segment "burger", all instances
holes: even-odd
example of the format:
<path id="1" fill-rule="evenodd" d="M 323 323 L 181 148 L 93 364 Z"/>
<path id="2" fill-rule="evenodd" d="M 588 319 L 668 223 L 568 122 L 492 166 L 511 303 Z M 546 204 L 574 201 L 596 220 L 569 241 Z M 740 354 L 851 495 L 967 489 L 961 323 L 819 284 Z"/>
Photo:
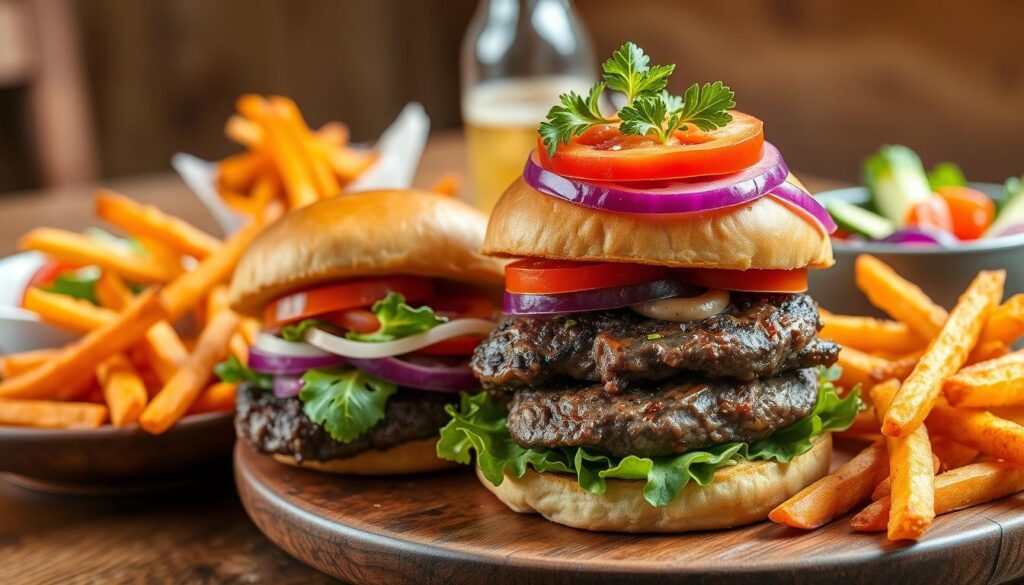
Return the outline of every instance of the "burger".
<path id="1" fill-rule="evenodd" d="M 502 279 L 502 261 L 480 254 L 487 217 L 464 203 L 433 193 L 413 191 L 374 191 L 326 199 L 289 214 L 259 235 L 240 260 L 230 286 L 230 302 L 236 311 L 263 319 L 263 329 L 249 352 L 247 365 L 233 357 L 216 368 L 222 379 L 239 383 L 235 424 L 238 438 L 281 462 L 323 471 L 364 475 L 383 475 L 433 471 L 453 465 L 434 454 L 438 431 L 448 419 L 445 409 L 462 392 L 480 391 L 467 363 L 479 339 L 494 328 L 495 296 Z"/>
<path id="2" fill-rule="evenodd" d="M 764 140 L 762 121 L 734 110 L 733 93 L 720 82 L 692 86 L 679 98 L 664 91 L 672 66 L 651 66 L 643 50 L 628 42 L 604 66 L 604 80 L 587 95 L 565 94 L 540 129 L 537 146 L 520 177 L 503 194 L 490 218 L 483 249 L 490 256 L 517 259 L 505 268 L 504 319 L 476 349 L 470 365 L 486 393 L 463 396 L 440 436 L 438 455 L 464 464 L 474 459 L 480 481 L 513 511 L 538 513 L 559 524 L 600 531 L 673 532 L 734 527 L 766 518 L 771 509 L 827 473 L 831 458 L 830 432 L 849 427 L 860 406 L 855 391 L 842 398 L 832 382 L 839 346 L 818 336 L 821 325 L 816 304 L 806 293 L 808 271 L 833 264 L 829 233 L 835 228 L 825 211 L 789 172 L 778 150 Z M 621 91 L 624 105 L 612 116 L 599 110 L 603 91 Z"/>

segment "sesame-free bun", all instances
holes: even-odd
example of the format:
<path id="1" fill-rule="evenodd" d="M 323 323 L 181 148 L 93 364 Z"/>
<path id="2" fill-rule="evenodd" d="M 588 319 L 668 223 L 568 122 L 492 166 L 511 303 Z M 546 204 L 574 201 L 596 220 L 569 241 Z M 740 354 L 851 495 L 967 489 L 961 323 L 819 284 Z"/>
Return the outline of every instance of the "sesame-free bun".
<path id="1" fill-rule="evenodd" d="M 733 270 L 768 269 L 826 268 L 834 263 L 829 235 L 810 217 L 773 197 L 761 197 L 750 203 L 704 213 L 680 214 L 634 214 L 605 211 L 582 206 L 538 192 L 519 178 L 506 190 L 493 211 L 484 244 L 484 253 L 506 257 L 537 257 L 568 260 L 622 262 L 680 267 L 729 269 Z"/>
<path id="2" fill-rule="evenodd" d="M 304 461 L 300 463 L 292 456 L 274 454 L 274 459 L 287 465 L 329 473 L 368 476 L 381 476 L 423 473 L 444 470 L 458 466 L 458 464 L 438 458 L 436 454 L 436 438 L 432 438 L 403 443 L 382 451 L 378 450 L 369 450 L 349 458 L 324 461 Z"/>
<path id="3" fill-rule="evenodd" d="M 385 190 L 343 195 L 323 200 L 290 213 L 266 229 L 255 239 L 238 264 L 231 284 L 230 298 L 233 309 L 256 316 L 268 302 L 292 292 L 353 278 L 388 275 L 416 275 L 491 285 L 503 283 L 503 261 L 480 254 L 487 221 L 483 213 L 458 200 L 430 192 L 410 190 Z"/>
<path id="4" fill-rule="evenodd" d="M 651 506 L 643 497 L 643 481 L 608 479 L 606 493 L 598 496 L 581 487 L 574 476 L 555 473 L 538 473 L 528 467 L 525 475 L 518 479 L 506 476 L 500 486 L 494 486 L 477 471 L 481 483 L 511 509 L 521 513 L 537 513 L 554 522 L 577 528 L 599 531 L 634 532 L 679 532 L 730 528 L 764 520 L 772 509 L 827 473 L 831 462 L 832 444 L 830 433 L 816 438 L 810 450 L 786 464 L 770 461 L 745 462 L 716 470 L 714 481 L 706 487 L 690 482 L 671 503 L 662 507 Z"/>

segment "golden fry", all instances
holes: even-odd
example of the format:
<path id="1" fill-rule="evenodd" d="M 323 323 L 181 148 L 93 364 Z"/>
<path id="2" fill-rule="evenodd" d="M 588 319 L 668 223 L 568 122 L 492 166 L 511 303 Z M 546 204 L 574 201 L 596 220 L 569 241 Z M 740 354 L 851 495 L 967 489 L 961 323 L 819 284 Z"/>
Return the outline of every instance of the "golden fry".
<path id="1" fill-rule="evenodd" d="M 9 378 L 23 373 L 40 366 L 49 360 L 54 358 L 59 350 L 55 349 L 41 349 L 15 354 L 8 354 L 0 357 L 0 379 Z"/>
<path id="2" fill-rule="evenodd" d="M 114 426 L 123 427 L 135 423 L 148 401 L 147 391 L 143 381 L 135 369 L 123 355 L 116 354 L 100 364 L 95 372 L 102 391 L 103 397 L 108 407 L 111 422 Z"/>
<path id="3" fill-rule="evenodd" d="M 1023 350 L 965 368 L 947 380 L 942 388 L 946 398 L 952 406 L 976 407 L 987 407 L 1010 406 L 1024 404 L 1024 350 Z"/>
<path id="4" fill-rule="evenodd" d="M 904 323 L 864 317 L 837 315 L 822 311 L 821 314 L 824 325 L 820 333 L 821 338 L 831 339 L 845 347 L 851 347 L 864 352 L 887 352 L 895 354 L 905 354 L 924 349 L 928 342 L 914 332 Z"/>
<path id="5" fill-rule="evenodd" d="M 955 408 L 939 403 L 934 406 L 928 420 L 928 424 L 935 434 L 947 437 L 955 441 L 973 448 L 989 456 L 1019 465 L 1024 465 L 1024 426 L 1015 422 L 998 417 L 990 412 L 963 408 Z"/>
<path id="6" fill-rule="evenodd" d="M 183 271 L 181 267 L 156 262 L 151 258 L 125 250 L 115 245 L 72 232 L 51 228 L 36 228 L 29 232 L 19 240 L 19 250 L 33 250 L 42 252 L 56 259 L 80 265 L 95 265 L 118 274 L 130 281 L 141 283 L 162 283 L 171 280 Z"/>
<path id="7" fill-rule="evenodd" d="M 45 428 L 99 428 L 107 419 L 107 407 L 101 404 L 77 402 L 61 402 L 45 400 L 0 399 L 0 425 L 27 426 Z"/>
<path id="8" fill-rule="evenodd" d="M 234 410 L 237 385 L 232 383 L 220 382 L 210 386 L 204 391 L 200 395 L 190 407 L 187 414 L 195 414 L 209 412 L 231 411 Z"/>
<path id="9" fill-rule="evenodd" d="M 23 303 L 24 308 L 37 314 L 45 321 L 58 327 L 77 333 L 83 333 L 95 330 L 116 317 L 116 313 L 108 309 L 97 307 L 89 302 L 61 294 L 45 291 L 36 287 L 31 287 L 25 292 Z"/>
<path id="10" fill-rule="evenodd" d="M 861 255 L 856 258 L 855 269 L 856 284 L 865 294 L 871 303 L 898 321 L 905 323 L 923 339 L 930 340 L 937 336 L 948 316 L 946 310 L 934 303 L 920 288 L 898 275 L 892 268 L 871 255 Z"/>
<path id="11" fill-rule="evenodd" d="M 95 199 L 97 216 L 131 234 L 154 240 L 180 253 L 201 259 L 221 248 L 221 241 L 185 221 L 167 214 L 155 207 L 142 204 L 109 190 L 100 190 Z"/>

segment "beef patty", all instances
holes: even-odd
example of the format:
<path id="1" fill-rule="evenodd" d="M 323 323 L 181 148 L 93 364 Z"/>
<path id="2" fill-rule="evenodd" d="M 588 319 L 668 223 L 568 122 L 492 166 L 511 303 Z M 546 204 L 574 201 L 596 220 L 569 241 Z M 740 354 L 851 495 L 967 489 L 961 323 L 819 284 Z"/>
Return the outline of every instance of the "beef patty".
<path id="1" fill-rule="evenodd" d="M 334 440 L 323 427 L 311 421 L 303 411 L 302 404 L 297 398 L 278 398 L 268 391 L 262 391 L 242 384 L 238 390 L 235 421 L 236 435 L 265 453 L 293 456 L 298 460 L 326 461 L 351 457 L 372 449 L 383 450 L 405 442 L 433 437 L 450 418 L 444 410 L 446 404 L 455 400 L 454 396 L 401 388 L 387 400 L 385 419 L 349 443 L 344 443 Z"/>
<path id="2" fill-rule="evenodd" d="M 743 382 L 725 379 L 693 379 L 683 382 L 668 382 L 649 390 L 629 390 L 617 395 L 610 395 L 599 385 L 558 389 L 529 389 L 517 391 L 510 400 L 507 427 L 515 443 L 528 448 L 591 447 L 614 456 L 649 456 L 668 455 L 728 442 L 748 442 L 758 440 L 809 415 L 816 404 L 818 392 L 816 372 L 812 367 L 769 378 Z"/>
<path id="3" fill-rule="evenodd" d="M 475 351 L 471 366 L 485 388 L 507 390 L 540 386 L 549 382 L 567 379 L 603 383 L 607 391 L 614 393 L 623 390 L 632 380 L 662 380 L 682 372 L 698 372 L 711 377 L 731 377 L 743 380 L 775 376 L 785 371 L 835 363 L 840 348 L 833 342 L 816 338 L 821 325 L 816 306 L 807 294 L 754 294 L 732 293 L 731 305 L 727 312 L 698 321 L 679 323 L 650 319 L 627 309 L 545 317 L 509 315 Z"/>

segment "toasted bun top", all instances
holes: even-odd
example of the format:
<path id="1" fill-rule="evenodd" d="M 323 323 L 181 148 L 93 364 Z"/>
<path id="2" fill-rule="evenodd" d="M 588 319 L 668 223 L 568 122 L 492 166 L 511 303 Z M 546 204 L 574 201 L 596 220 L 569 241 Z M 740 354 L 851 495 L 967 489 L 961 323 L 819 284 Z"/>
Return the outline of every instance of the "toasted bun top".
<path id="1" fill-rule="evenodd" d="M 480 254 L 487 218 L 479 211 L 455 199 L 430 192 L 407 190 L 390 190 L 358 193 L 330 198 L 292 212 L 265 230 L 255 239 L 238 264 L 230 287 L 230 300 L 234 309 L 255 316 L 271 301 L 289 293 L 336 281 L 361 277 L 387 275 L 416 275 L 483 284 L 503 283 L 503 262 Z"/>
<path id="2" fill-rule="evenodd" d="M 578 205 L 536 191 L 520 178 L 505 191 L 492 214 L 484 245 L 484 253 L 500 256 L 526 256 L 568 260 L 624 262 L 679 267 L 733 269 L 769 269 L 826 268 L 834 263 L 830 238 L 823 228 L 813 219 L 772 197 L 762 197 L 750 203 L 704 213 L 682 214 L 631 214 L 598 210 Z"/>

